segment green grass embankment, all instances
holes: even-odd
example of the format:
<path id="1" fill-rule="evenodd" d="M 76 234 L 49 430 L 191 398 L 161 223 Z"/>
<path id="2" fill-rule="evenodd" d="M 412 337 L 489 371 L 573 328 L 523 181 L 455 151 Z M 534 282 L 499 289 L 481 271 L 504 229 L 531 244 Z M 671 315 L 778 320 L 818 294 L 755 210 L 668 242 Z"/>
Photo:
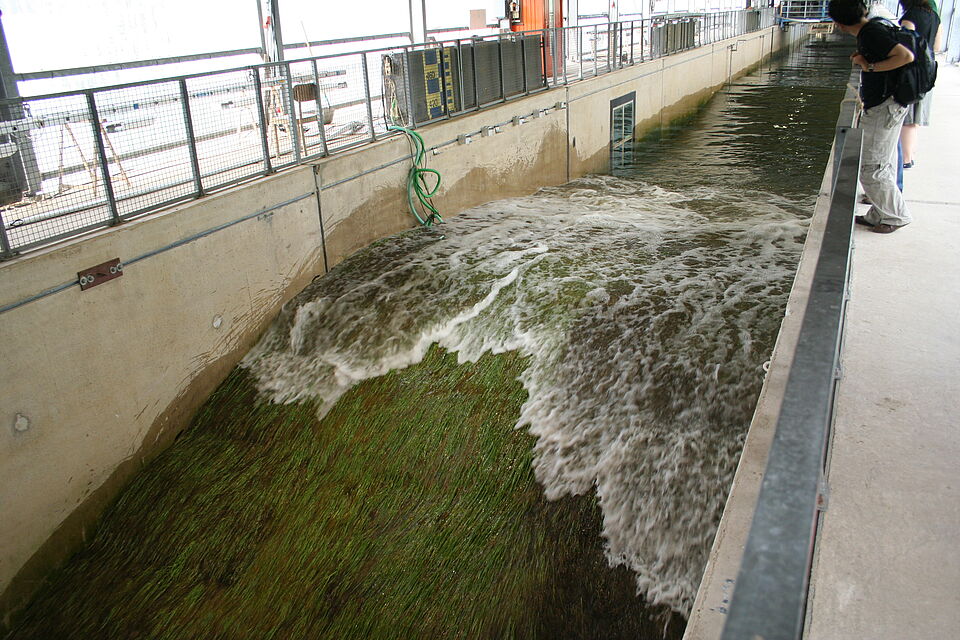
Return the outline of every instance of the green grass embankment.
<path id="1" fill-rule="evenodd" d="M 531 471 L 532 437 L 513 428 L 526 393 L 516 379 L 527 362 L 515 354 L 483 357 L 477 364 L 456 365 L 456 357 L 434 347 L 421 364 L 364 382 L 348 392 L 322 421 L 313 404 L 274 405 L 259 400 L 249 374 L 238 368 L 214 393 L 185 432 L 137 478 L 109 510 L 90 544 L 57 573 L 15 624 L 12 638 L 185 640 L 331 638 L 338 640 L 408 638 L 659 638 L 669 619 L 669 637 L 680 637 L 683 621 L 665 610 L 647 611 L 635 594 L 632 572 L 608 567 L 601 550 L 599 510 L 593 495 L 547 502 Z"/>

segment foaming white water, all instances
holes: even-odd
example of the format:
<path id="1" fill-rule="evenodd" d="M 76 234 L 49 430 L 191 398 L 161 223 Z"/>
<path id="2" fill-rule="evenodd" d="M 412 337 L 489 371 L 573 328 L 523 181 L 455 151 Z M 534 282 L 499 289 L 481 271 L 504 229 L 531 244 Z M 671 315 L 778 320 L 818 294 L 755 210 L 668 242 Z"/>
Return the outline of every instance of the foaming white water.
<path id="1" fill-rule="evenodd" d="M 534 470 L 549 499 L 597 490 L 608 559 L 636 571 L 638 589 L 649 601 L 689 612 L 762 379 L 761 364 L 770 353 L 807 225 L 794 204 L 771 195 L 701 187 L 683 195 L 634 180 L 597 176 L 542 191 L 533 197 L 494 202 L 459 215 L 436 233 L 417 231 L 387 239 L 345 263 L 298 295 L 244 362 L 268 396 L 279 403 L 318 397 L 325 413 L 352 384 L 420 361 L 433 342 L 458 353 L 460 361 L 474 361 L 486 352 L 522 351 L 532 362 L 521 378 L 529 395 L 518 424 L 536 436 Z"/>

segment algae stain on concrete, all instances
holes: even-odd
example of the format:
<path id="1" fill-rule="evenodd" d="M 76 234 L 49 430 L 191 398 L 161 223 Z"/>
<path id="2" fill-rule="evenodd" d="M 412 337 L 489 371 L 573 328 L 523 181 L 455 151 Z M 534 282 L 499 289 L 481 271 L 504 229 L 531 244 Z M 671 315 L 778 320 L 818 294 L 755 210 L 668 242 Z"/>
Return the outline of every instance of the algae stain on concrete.
<path id="1" fill-rule="evenodd" d="M 247 637 L 270 638 L 575 638 L 664 637 L 680 637 L 683 620 L 666 610 L 647 611 L 636 595 L 632 572 L 608 567 L 599 543 L 600 513 L 593 495 L 547 502 L 531 471 L 533 437 L 513 427 L 526 394 L 517 379 L 527 362 L 516 354 L 487 355 L 475 364 L 456 365 L 456 357 L 434 347 L 420 364 L 364 382 L 347 393 L 321 421 L 312 403 L 278 405 L 261 402 L 246 372 L 236 368 L 202 408 L 190 428 L 140 475 L 110 508 L 89 545 L 58 571 L 16 622 L 10 638 L 182 638 Z"/>

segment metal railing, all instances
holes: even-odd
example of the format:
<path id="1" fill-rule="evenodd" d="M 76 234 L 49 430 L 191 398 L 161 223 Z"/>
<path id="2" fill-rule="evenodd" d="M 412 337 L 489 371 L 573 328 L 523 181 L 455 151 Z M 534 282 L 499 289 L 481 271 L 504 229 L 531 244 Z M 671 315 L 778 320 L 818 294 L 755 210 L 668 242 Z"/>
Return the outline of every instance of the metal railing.
<path id="1" fill-rule="evenodd" d="M 0 261 L 44 245 L 112 225 L 249 180 L 394 135 L 387 127 L 394 99 L 401 95 L 407 104 L 405 124 L 414 127 L 449 118 L 529 94 L 611 72 L 656 58 L 774 25 L 773 9 L 755 9 L 683 17 L 659 18 L 381 48 L 75 91 L 0 101 Z M 401 92 L 383 68 L 386 59 L 404 62 Z M 426 117 L 415 108 L 437 79 L 447 99 L 428 95 Z M 486 45 L 489 65 L 482 66 L 478 56 Z M 430 52 L 439 53 L 444 59 L 431 68 Z M 409 64 L 419 63 L 417 78 Z"/>
<path id="2" fill-rule="evenodd" d="M 799 640 L 802 636 L 814 546 L 824 488 L 823 479 L 839 369 L 859 171 L 862 131 L 853 127 L 856 103 L 849 90 L 841 110 L 835 138 L 831 198 L 823 237 L 758 500 L 722 636 L 723 640 Z"/>
<path id="3" fill-rule="evenodd" d="M 828 0 L 785 0 L 781 6 L 781 16 L 783 19 L 806 22 L 830 21 L 827 11 Z"/>

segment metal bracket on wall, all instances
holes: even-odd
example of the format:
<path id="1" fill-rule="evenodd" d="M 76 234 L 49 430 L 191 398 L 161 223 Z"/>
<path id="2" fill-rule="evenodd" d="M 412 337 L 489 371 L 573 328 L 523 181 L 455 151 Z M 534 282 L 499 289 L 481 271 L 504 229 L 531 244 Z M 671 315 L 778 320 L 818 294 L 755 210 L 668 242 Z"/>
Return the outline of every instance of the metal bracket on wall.
<path id="1" fill-rule="evenodd" d="M 123 266 L 118 258 L 114 259 L 96 266 L 78 272 L 78 277 L 81 290 L 86 290 L 123 275 Z"/>

